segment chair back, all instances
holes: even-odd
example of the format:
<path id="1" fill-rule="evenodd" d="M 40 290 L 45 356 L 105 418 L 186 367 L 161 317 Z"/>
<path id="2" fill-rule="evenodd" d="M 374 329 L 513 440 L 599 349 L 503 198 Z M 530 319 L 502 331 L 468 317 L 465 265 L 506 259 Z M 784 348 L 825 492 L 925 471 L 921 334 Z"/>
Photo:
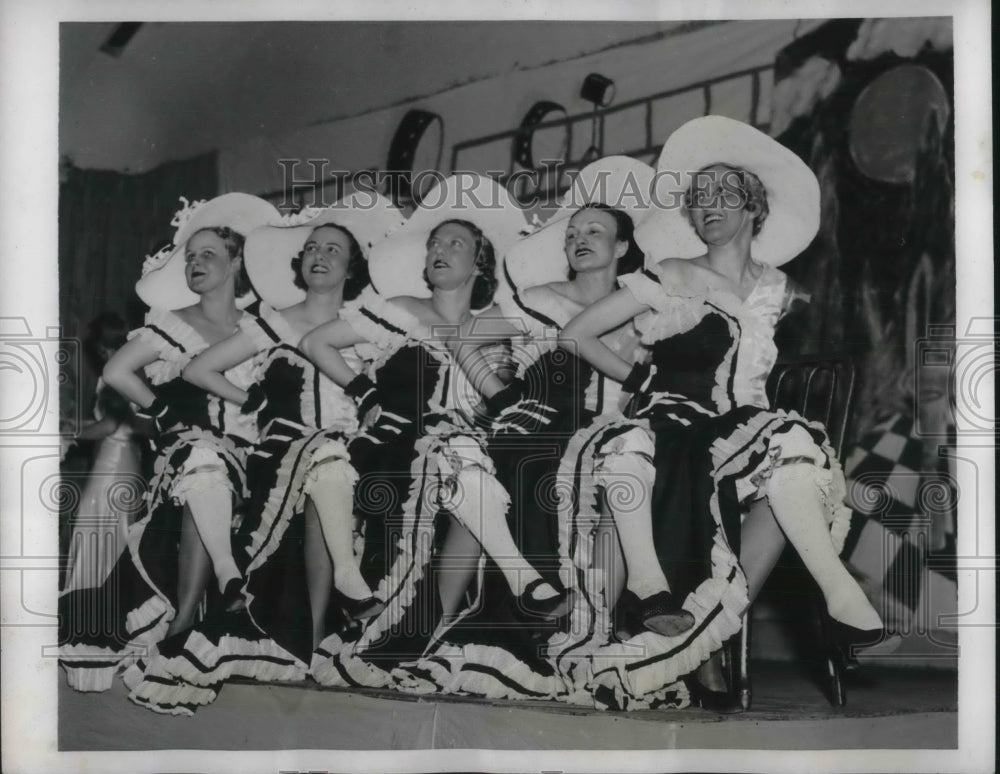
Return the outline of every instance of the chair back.
<path id="1" fill-rule="evenodd" d="M 805 356 L 792 358 L 780 358 L 771 373 L 767 385 L 767 393 L 772 409 L 795 410 L 808 420 L 822 422 L 837 456 L 841 458 L 848 424 L 853 406 L 855 394 L 855 367 L 851 358 L 836 356 L 832 357 Z"/>

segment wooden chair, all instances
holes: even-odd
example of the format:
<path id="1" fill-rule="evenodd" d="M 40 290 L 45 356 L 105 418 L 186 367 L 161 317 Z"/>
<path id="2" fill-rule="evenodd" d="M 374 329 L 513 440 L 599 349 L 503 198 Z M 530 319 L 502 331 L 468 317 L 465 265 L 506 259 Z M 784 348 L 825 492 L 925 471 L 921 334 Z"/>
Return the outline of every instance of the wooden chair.
<path id="1" fill-rule="evenodd" d="M 823 423 L 836 455 L 842 457 L 844 438 L 853 405 L 855 389 L 855 366 L 847 357 L 826 357 L 806 356 L 779 359 L 768 380 L 767 391 L 772 408 L 796 411 L 807 419 Z M 745 613 L 744 624 L 739 636 L 729 639 L 724 650 L 728 667 L 730 689 L 745 710 L 750 708 L 752 700 L 750 669 L 750 647 L 752 606 Z M 816 606 L 823 630 L 828 696 L 834 706 L 845 706 L 846 700 L 843 685 L 843 673 L 856 667 L 855 661 L 845 662 L 838 653 L 826 628 L 825 605 L 820 597 Z"/>

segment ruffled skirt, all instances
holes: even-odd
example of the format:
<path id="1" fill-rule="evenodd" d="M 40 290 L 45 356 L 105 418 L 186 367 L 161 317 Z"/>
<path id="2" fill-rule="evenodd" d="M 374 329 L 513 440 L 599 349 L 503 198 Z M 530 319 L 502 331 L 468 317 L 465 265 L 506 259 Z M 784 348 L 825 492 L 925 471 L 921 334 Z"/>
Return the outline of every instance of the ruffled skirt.
<path id="1" fill-rule="evenodd" d="M 345 434 L 332 430 L 319 431 L 283 420 L 273 420 L 246 464 L 251 508 L 236 537 L 234 555 L 245 578 L 246 609 L 235 612 L 221 612 L 208 617 L 193 628 L 160 643 L 157 650 L 126 673 L 126 682 L 131 689 L 130 699 L 156 711 L 171 714 L 189 714 L 199 706 L 213 702 L 225 681 L 236 676 L 267 682 L 296 682 L 306 678 L 312 649 L 312 622 L 304 559 L 305 501 L 312 489 L 321 482 L 343 493 L 344 508 L 351 508 L 356 476 L 350 463 Z"/>
<path id="2" fill-rule="evenodd" d="M 805 420 L 797 414 L 745 406 L 716 416 L 696 404 L 666 398 L 645 409 L 637 419 L 601 421 L 575 442 L 566 460 L 575 459 L 576 470 L 594 470 L 594 477 L 580 476 L 574 496 L 567 501 L 566 523 L 587 525 L 579 532 L 584 539 L 593 521 L 588 510 L 623 455 L 650 455 L 655 476 L 651 493 L 653 539 L 657 558 L 674 595 L 695 618 L 694 627 L 673 638 L 643 630 L 608 639 L 592 651 L 585 680 L 597 706 L 618 709 L 636 709 L 657 706 L 681 689 L 677 681 L 694 670 L 740 630 L 748 601 L 746 580 L 738 561 L 741 518 L 750 501 L 765 496 L 768 477 L 782 459 L 811 459 L 814 463 L 811 474 L 818 488 L 836 550 L 841 550 L 850 522 L 850 510 L 843 505 L 845 490 L 842 472 L 822 426 Z M 619 507 L 628 508 L 631 492 L 626 485 L 619 492 L 603 491 Z M 587 552 L 573 551 L 573 565 L 583 573 L 587 566 Z M 610 611 L 612 625 L 620 611 Z M 621 626 L 612 627 L 621 635 Z"/>
<path id="3" fill-rule="evenodd" d="M 241 439 L 196 427 L 163 436 L 148 491 L 146 515 L 129 529 L 126 548 L 103 583 L 99 587 L 69 591 L 60 597 L 60 658 L 70 686 L 80 691 L 103 691 L 110 688 L 117 671 L 156 649 L 177 610 L 178 547 L 184 503 L 189 493 L 203 487 L 227 486 L 239 499 L 247 496 L 245 466 L 250 447 Z"/>

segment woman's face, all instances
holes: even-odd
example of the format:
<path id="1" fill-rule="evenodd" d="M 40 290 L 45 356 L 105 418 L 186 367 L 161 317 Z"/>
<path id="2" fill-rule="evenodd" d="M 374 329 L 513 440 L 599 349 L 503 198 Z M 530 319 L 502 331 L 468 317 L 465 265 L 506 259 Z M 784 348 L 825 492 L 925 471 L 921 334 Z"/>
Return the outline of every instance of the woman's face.
<path id="1" fill-rule="evenodd" d="M 428 240 L 425 267 L 428 282 L 432 287 L 442 289 L 453 289 L 472 282 L 477 273 L 475 236 L 464 226 L 454 223 L 445 223 L 434 231 Z"/>
<path id="2" fill-rule="evenodd" d="M 737 177 L 739 171 L 725 165 L 718 164 L 707 167 L 697 174 L 692 184 L 690 204 L 688 214 L 699 238 L 707 245 L 726 245 L 746 229 L 752 233 L 753 213 L 749 211 Z"/>
<path id="3" fill-rule="evenodd" d="M 228 283 L 234 283 L 241 264 L 242 258 L 231 259 L 223 238 L 211 231 L 205 230 L 196 233 L 188 241 L 185 247 L 185 275 L 189 289 L 200 295 L 215 289 Z"/>
<path id="4" fill-rule="evenodd" d="M 571 269 L 578 273 L 600 271 L 614 265 L 628 251 L 628 242 L 617 240 L 617 223 L 612 214 L 601 210 L 585 208 L 571 216 L 565 235 L 564 251 Z"/>
<path id="5" fill-rule="evenodd" d="M 349 237 L 338 228 L 327 226 L 319 226 L 313 230 L 304 245 L 301 270 L 304 281 L 310 289 L 328 289 L 344 283 L 348 276 L 351 247 Z"/>

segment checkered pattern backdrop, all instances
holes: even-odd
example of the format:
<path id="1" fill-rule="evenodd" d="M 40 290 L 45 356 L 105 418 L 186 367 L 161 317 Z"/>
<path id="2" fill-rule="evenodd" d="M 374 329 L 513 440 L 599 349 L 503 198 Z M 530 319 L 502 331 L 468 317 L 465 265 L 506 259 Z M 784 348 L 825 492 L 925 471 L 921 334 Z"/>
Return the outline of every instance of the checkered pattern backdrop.
<path id="1" fill-rule="evenodd" d="M 846 460 L 845 473 L 848 480 L 848 502 L 855 511 L 855 539 L 850 542 L 843 556 L 863 577 L 870 595 L 883 601 L 888 625 L 905 634 L 940 629 L 939 616 L 956 614 L 957 591 L 955 567 L 956 497 L 953 472 L 944 457 L 927 453 L 925 443 L 939 444 L 940 438 L 925 439 L 916 436 L 912 416 L 898 414 L 876 426 L 852 448 Z M 941 459 L 936 469 L 927 469 L 926 459 Z"/>

